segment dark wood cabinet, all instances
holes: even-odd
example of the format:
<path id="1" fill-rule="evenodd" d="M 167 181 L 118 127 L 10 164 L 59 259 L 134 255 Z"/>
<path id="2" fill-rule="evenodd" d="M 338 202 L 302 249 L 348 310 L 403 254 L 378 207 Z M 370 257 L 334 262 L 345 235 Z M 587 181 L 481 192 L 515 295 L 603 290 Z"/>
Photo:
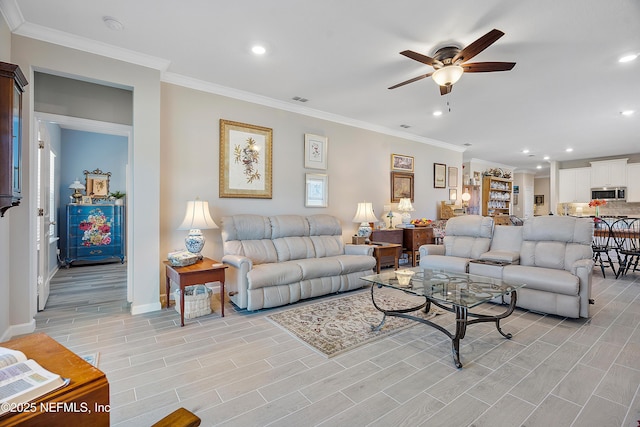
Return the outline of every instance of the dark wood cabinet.
<path id="1" fill-rule="evenodd" d="M 413 228 L 404 228 L 404 250 L 408 255 L 412 265 L 414 268 L 419 260 L 419 247 L 426 244 L 431 244 L 435 243 L 432 227 L 417 227 Z"/>
<path id="2" fill-rule="evenodd" d="M 14 206 L 18 206 L 22 197 L 21 190 L 22 179 L 21 160 L 22 138 L 22 95 L 28 82 L 20 69 L 17 65 L 0 62 L 0 216 L 4 216 L 5 211 Z"/>

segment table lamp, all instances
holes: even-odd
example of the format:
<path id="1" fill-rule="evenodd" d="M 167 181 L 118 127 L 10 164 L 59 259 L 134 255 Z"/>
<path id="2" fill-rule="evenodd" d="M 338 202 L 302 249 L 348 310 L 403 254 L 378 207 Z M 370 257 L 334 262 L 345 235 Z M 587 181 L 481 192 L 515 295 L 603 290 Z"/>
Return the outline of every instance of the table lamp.
<path id="1" fill-rule="evenodd" d="M 403 225 L 408 225 L 411 221 L 411 216 L 409 212 L 414 211 L 410 198 L 401 198 L 397 210 L 403 213 L 401 216 Z"/>
<path id="2" fill-rule="evenodd" d="M 371 222 L 377 222 L 378 220 L 373 212 L 372 203 L 368 202 L 360 202 L 358 204 L 356 213 L 352 221 L 360 224 L 357 235 L 360 237 L 365 237 L 365 239 L 368 239 L 372 232 L 372 229 L 370 225 Z"/>
<path id="3" fill-rule="evenodd" d="M 74 191 L 74 192 L 71 196 L 73 200 L 73 203 L 79 203 L 79 202 L 82 197 L 80 190 L 84 190 L 85 186 L 79 182 L 79 181 L 76 177 L 75 181 L 67 188 L 75 190 Z"/>
<path id="4" fill-rule="evenodd" d="M 197 199 L 196 200 L 187 202 L 187 207 L 184 219 L 178 230 L 189 230 L 189 233 L 185 239 L 185 245 L 187 250 L 194 254 L 199 254 L 203 248 L 205 243 L 205 238 L 201 230 L 204 229 L 217 229 L 218 227 L 213 220 L 210 215 L 208 202 Z"/>

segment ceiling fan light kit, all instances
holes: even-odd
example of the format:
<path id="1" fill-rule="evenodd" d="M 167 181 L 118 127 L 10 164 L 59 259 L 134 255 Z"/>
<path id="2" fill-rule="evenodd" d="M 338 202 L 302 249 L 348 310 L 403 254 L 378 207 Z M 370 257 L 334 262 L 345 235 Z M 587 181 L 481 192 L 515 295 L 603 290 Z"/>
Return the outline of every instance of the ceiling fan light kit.
<path id="1" fill-rule="evenodd" d="M 494 29 L 462 49 L 455 46 L 449 46 L 438 49 L 432 57 L 408 50 L 400 52 L 404 56 L 434 68 L 434 72 L 421 75 L 392 86 L 388 89 L 393 89 L 431 76 L 434 81 L 440 86 L 441 95 L 445 95 L 451 92 L 453 85 L 459 80 L 463 73 L 479 73 L 511 70 L 515 66 L 515 62 L 487 62 L 467 63 L 467 62 L 497 41 L 504 33 L 498 29 Z"/>
<path id="2" fill-rule="evenodd" d="M 464 71 L 462 67 L 458 65 L 450 65 L 439 69 L 434 72 L 431 77 L 439 86 L 449 86 L 455 84 L 461 77 Z"/>

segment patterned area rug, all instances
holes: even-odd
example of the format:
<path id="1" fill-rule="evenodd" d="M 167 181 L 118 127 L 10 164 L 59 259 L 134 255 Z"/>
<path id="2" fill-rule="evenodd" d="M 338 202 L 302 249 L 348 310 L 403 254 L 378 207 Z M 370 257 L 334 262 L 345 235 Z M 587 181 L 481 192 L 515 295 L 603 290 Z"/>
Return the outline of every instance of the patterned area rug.
<path id="1" fill-rule="evenodd" d="M 369 291 L 356 294 L 293 308 L 288 310 L 267 316 L 267 318 L 327 357 L 332 357 L 360 346 L 418 324 L 414 321 L 396 317 L 388 317 L 380 331 L 372 331 L 372 325 L 377 326 L 384 315 L 373 306 Z M 417 305 L 416 303 L 381 293 L 375 293 L 376 303 L 383 308 L 403 308 Z M 445 312 L 432 305 L 432 311 L 426 315 L 421 309 L 410 314 L 426 318 L 430 318 Z M 422 299 L 413 299 L 419 303 Z"/>

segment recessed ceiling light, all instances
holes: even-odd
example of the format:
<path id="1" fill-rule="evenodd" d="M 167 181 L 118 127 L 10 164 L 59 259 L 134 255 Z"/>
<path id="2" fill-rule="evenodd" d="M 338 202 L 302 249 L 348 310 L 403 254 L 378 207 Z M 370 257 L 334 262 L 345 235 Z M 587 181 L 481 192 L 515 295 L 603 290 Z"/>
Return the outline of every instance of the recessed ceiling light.
<path id="1" fill-rule="evenodd" d="M 525 149 L 521 151 L 523 152 L 521 153 L 528 154 L 530 150 L 526 149 Z"/>
<path id="2" fill-rule="evenodd" d="M 572 152 L 573 150 L 573 148 L 568 148 L 564 151 L 568 152 Z"/>
<path id="3" fill-rule="evenodd" d="M 110 29 L 116 31 L 120 31 L 124 29 L 124 25 L 119 21 L 115 18 L 108 16 L 104 16 L 103 19 L 104 24 Z"/>
<path id="4" fill-rule="evenodd" d="M 542 166 L 541 165 L 537 165 L 536 168 L 538 169 L 542 169 Z"/>
<path id="5" fill-rule="evenodd" d="M 638 54 L 630 54 L 624 56 L 619 59 L 619 62 L 623 63 L 628 62 L 630 62 L 634 60 L 638 57 Z"/>
<path id="6" fill-rule="evenodd" d="M 621 114 L 622 115 L 626 117 L 633 115 L 635 111 L 633 110 L 624 110 L 626 111 L 622 111 Z"/>
<path id="7" fill-rule="evenodd" d="M 550 156 L 544 156 L 543 159 L 545 160 L 549 160 L 550 158 Z"/>
<path id="8" fill-rule="evenodd" d="M 440 116 L 444 113 L 441 111 L 434 111 L 433 114 L 433 116 Z"/>
<path id="9" fill-rule="evenodd" d="M 251 48 L 251 49 L 254 54 L 258 55 L 262 55 L 266 53 L 266 49 L 264 46 L 258 45 L 256 45 Z"/>

